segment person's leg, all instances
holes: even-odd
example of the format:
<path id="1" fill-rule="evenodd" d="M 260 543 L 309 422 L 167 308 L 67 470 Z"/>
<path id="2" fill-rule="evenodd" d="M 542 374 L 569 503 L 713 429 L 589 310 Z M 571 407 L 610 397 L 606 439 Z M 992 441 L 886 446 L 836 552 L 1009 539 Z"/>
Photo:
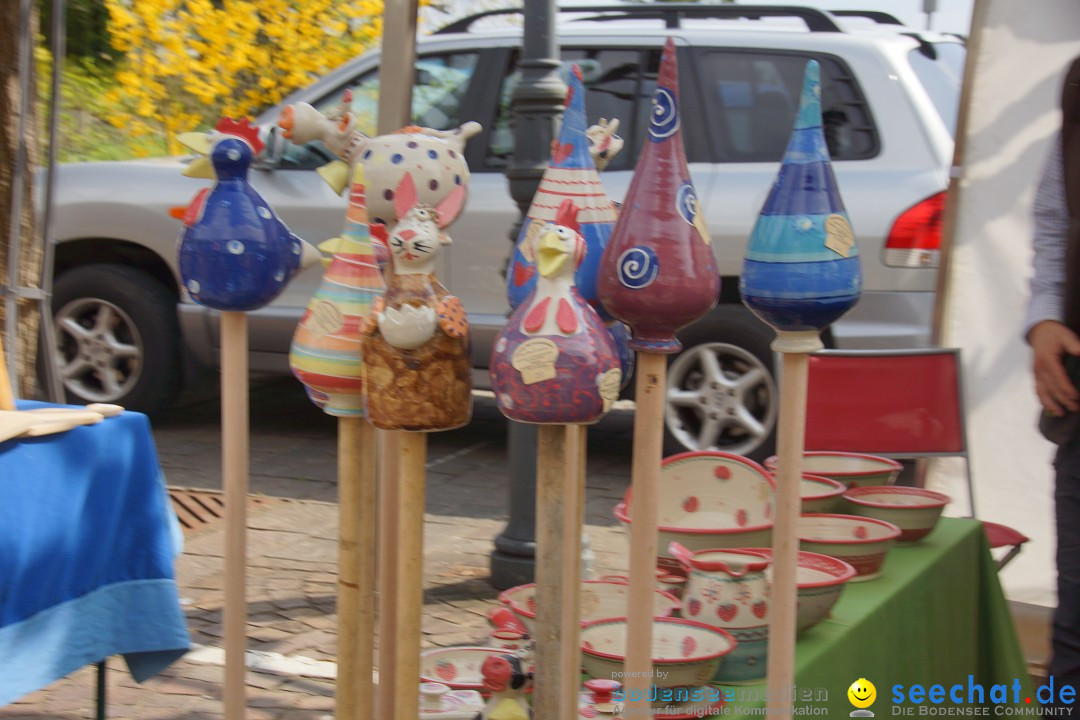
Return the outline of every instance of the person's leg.
<path id="1" fill-rule="evenodd" d="M 1056 460 L 1055 503 L 1057 542 L 1056 556 L 1058 603 L 1053 617 L 1052 652 L 1049 673 L 1054 679 L 1055 695 L 1064 682 L 1080 691 L 1080 441 L 1075 441 L 1059 449 Z"/>

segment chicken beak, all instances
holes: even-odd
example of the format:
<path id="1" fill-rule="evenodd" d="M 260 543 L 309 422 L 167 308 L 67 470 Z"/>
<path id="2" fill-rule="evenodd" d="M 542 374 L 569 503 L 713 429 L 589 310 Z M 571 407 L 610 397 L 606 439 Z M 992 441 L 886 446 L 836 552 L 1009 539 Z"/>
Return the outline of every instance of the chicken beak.
<path id="1" fill-rule="evenodd" d="M 537 254 L 537 263 L 538 269 L 542 276 L 551 278 L 558 274 L 565 265 L 569 257 L 566 245 L 559 237 L 556 232 L 551 231 L 544 234 L 541 238 Z"/>

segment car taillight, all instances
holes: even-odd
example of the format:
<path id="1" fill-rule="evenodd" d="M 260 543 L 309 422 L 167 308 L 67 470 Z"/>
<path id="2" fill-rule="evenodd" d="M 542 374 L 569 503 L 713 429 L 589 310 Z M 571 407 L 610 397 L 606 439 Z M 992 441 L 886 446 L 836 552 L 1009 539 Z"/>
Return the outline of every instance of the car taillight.
<path id="1" fill-rule="evenodd" d="M 894 223 L 885 244 L 883 261 L 886 266 L 900 267 L 937 268 L 939 260 L 946 192 L 942 192 L 927 198 L 903 212 Z"/>

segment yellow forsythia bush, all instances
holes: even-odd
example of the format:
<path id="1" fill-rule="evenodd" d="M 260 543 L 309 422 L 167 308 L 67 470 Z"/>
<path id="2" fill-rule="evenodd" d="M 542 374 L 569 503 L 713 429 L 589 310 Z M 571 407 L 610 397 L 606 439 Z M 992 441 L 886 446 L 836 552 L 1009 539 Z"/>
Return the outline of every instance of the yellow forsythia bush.
<path id="1" fill-rule="evenodd" d="M 250 117 L 373 45 L 381 35 L 383 0 L 104 0 L 109 13 L 109 31 L 113 47 L 123 55 L 113 87 L 104 98 L 114 109 L 108 121 L 133 136 L 162 135 L 168 154 L 182 152 L 174 139 L 179 132 L 207 128 L 221 116 Z"/>

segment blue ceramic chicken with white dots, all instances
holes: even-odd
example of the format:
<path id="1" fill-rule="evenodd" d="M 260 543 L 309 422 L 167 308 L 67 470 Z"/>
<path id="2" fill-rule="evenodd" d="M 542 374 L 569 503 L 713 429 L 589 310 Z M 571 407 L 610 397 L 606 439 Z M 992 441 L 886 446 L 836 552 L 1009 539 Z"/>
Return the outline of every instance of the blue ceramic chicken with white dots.
<path id="1" fill-rule="evenodd" d="M 262 147 L 256 128 L 246 122 L 223 119 L 216 128 L 219 134 L 211 139 L 209 156 L 216 178 L 215 186 L 198 194 L 183 218 L 187 226 L 179 239 L 179 264 L 182 281 L 191 298 L 200 305 L 223 311 L 247 311 L 259 308 L 273 301 L 293 276 L 304 266 L 319 259 L 319 252 L 290 231 L 265 200 L 247 181 L 247 173 L 252 160 Z"/>

